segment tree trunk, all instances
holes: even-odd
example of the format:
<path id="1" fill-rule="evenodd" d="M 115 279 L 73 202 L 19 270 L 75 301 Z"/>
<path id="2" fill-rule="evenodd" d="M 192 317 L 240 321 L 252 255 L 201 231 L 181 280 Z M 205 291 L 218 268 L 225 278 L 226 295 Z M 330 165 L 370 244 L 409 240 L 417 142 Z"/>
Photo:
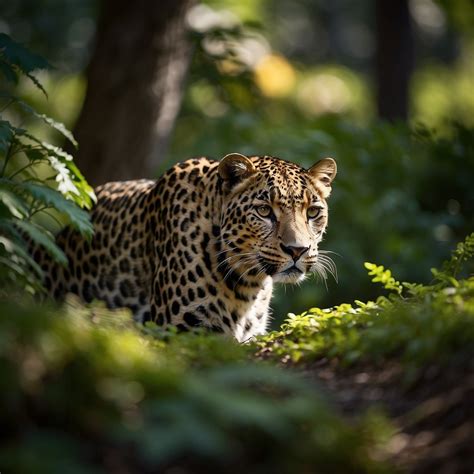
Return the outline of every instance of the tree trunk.
<path id="1" fill-rule="evenodd" d="M 376 69 L 377 103 L 379 117 L 390 120 L 402 119 L 406 120 L 408 116 L 409 98 L 409 84 L 414 65 L 414 40 L 408 5 L 408 0 L 375 0 L 376 40 Z"/>
<path id="2" fill-rule="evenodd" d="M 95 185 L 108 181 L 129 179 L 152 176 L 165 154 L 170 136 L 181 102 L 184 81 L 191 56 L 191 48 L 187 36 L 185 17 L 194 0 L 138 0 L 131 2 L 124 0 L 103 0 L 97 30 L 95 48 L 87 72 L 88 87 L 83 108 L 75 128 L 75 135 L 80 145 L 76 158 L 76 162 L 90 183 Z"/>

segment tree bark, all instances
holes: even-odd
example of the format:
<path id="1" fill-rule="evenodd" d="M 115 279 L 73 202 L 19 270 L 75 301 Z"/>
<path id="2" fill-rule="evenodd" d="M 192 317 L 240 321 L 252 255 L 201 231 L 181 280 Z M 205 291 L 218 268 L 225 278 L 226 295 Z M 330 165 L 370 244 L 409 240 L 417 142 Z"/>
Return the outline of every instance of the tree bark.
<path id="1" fill-rule="evenodd" d="M 87 72 L 87 91 L 84 104 L 74 131 L 80 147 L 76 154 L 76 162 L 90 183 L 95 185 L 108 181 L 129 179 L 152 176 L 165 154 L 172 129 L 181 104 L 183 85 L 191 56 L 191 46 L 187 37 L 185 15 L 195 0 L 136 0 L 132 2 L 124 0 L 103 0 L 97 28 L 95 47 Z"/>
<path id="2" fill-rule="evenodd" d="M 401 119 L 406 120 L 408 116 L 409 106 L 409 87 L 414 65 L 414 40 L 408 4 L 408 0 L 375 0 L 376 40 L 376 77 L 378 114 L 380 118 L 391 120 Z"/>

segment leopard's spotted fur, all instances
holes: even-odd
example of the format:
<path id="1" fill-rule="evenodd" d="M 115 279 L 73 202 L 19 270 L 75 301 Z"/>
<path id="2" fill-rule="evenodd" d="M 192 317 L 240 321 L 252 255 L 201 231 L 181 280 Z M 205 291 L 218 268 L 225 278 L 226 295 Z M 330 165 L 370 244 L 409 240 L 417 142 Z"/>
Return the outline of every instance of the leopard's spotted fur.
<path id="1" fill-rule="evenodd" d="M 232 153 L 219 162 L 204 158 L 189 160 L 174 166 L 156 181 L 144 180 L 109 183 L 96 189 L 98 201 L 91 214 L 96 234 L 89 243 L 68 227 L 56 239 L 67 255 L 69 262 L 68 268 L 58 267 L 43 252 L 35 251 L 35 257 L 46 271 L 45 285 L 57 299 L 69 291 L 87 300 L 102 299 L 110 307 L 130 307 L 138 321 L 155 321 L 161 325 L 176 325 L 180 330 L 202 325 L 231 335 L 240 341 L 265 332 L 269 321 L 269 305 L 274 281 L 295 282 L 316 269 L 318 262 L 318 246 L 327 225 L 327 197 L 337 169 L 332 159 L 321 160 L 308 171 L 294 164 L 272 157 L 247 157 Z"/>

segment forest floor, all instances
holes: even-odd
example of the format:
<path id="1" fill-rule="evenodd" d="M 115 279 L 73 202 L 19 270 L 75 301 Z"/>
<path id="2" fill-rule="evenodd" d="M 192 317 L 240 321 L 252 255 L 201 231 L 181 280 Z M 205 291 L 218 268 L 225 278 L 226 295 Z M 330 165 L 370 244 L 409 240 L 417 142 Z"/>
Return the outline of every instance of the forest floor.
<path id="1" fill-rule="evenodd" d="M 0 396 L 3 439 L 0 435 L 0 466 L 3 472 L 40 473 L 69 472 L 68 466 L 77 466 L 76 473 L 139 473 L 173 472 L 260 473 L 264 472 L 313 473 L 315 465 L 321 473 L 344 473 L 471 474 L 474 466 L 474 386 L 473 325 L 471 313 L 428 311 L 433 305 L 438 309 L 438 299 L 431 296 L 425 303 L 385 303 L 386 307 L 364 305 L 359 313 L 347 306 L 290 318 L 281 331 L 271 333 L 253 344 L 243 345 L 204 331 L 177 334 L 153 325 L 139 326 L 132 322 L 128 312 L 111 312 L 100 306 L 84 307 L 75 298 L 59 308 L 21 306 L 16 303 L 0 304 Z M 474 290 L 474 279 L 454 291 L 440 293 L 444 307 L 445 300 Z M 433 350 L 414 356 L 409 343 L 415 341 L 418 349 L 433 341 Z M 455 300 L 466 307 L 473 302 L 471 293 Z M 388 347 L 399 335 L 396 346 Z M 422 315 L 424 325 L 416 324 Z M 359 353 L 355 360 L 347 355 Z"/>
<path id="2" fill-rule="evenodd" d="M 413 374 L 410 383 L 402 365 L 396 361 L 378 365 L 370 364 L 353 367 L 343 367 L 336 360 L 323 359 L 305 366 L 303 370 L 305 377 L 316 383 L 336 409 L 347 419 L 351 420 L 371 409 L 380 410 L 388 416 L 396 430 L 386 445 L 388 461 L 402 472 L 448 474 L 474 472 L 474 362 L 470 360 L 459 361 L 455 366 L 441 368 L 436 365 L 431 365 Z"/>

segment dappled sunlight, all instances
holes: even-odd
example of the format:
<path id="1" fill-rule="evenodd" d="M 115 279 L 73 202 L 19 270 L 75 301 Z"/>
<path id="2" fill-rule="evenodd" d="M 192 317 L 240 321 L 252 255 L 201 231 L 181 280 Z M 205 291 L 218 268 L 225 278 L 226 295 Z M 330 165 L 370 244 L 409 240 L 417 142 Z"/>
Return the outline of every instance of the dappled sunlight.
<path id="1" fill-rule="evenodd" d="M 292 65 L 283 57 L 278 55 L 272 54 L 264 57 L 255 67 L 255 73 L 257 84 L 264 95 L 268 97 L 275 98 L 287 96 L 291 92 L 295 85 L 296 79 L 296 74 Z"/>
<path id="2" fill-rule="evenodd" d="M 446 18 L 441 8 L 432 0 L 413 0 L 409 2 L 410 11 L 414 20 L 417 24 L 421 28 L 429 34 L 434 36 L 438 36 L 446 30 Z"/>
<path id="3" fill-rule="evenodd" d="M 216 10 L 205 4 L 199 4 L 190 9 L 190 10 L 187 14 L 187 22 L 192 29 L 203 32 L 218 27 L 233 27 L 239 23 L 239 18 L 229 10 L 224 9 Z"/>
<path id="4" fill-rule="evenodd" d="M 207 84 L 201 84 L 197 83 L 191 88 L 189 94 L 194 105 L 201 110 L 204 115 L 211 117 L 219 117 L 225 115 L 229 108 L 217 95 L 215 90 Z"/>
<path id="5" fill-rule="evenodd" d="M 301 111 L 309 118 L 329 114 L 339 114 L 344 116 L 348 115 L 364 122 L 372 118 L 373 110 L 373 98 L 362 76 L 344 67 L 328 65 L 303 73 L 298 85 L 296 95 L 296 102 Z"/>
<path id="6" fill-rule="evenodd" d="M 474 61 L 472 53 L 466 51 L 463 57 L 452 68 L 438 64 L 428 65 L 419 69 L 413 79 L 412 95 L 413 99 L 412 121 L 416 123 L 420 122 L 442 131 L 449 131 L 449 121 L 458 121 L 469 126 L 474 126 L 474 116 L 472 112 L 474 108 Z"/>
<path id="7" fill-rule="evenodd" d="M 321 115 L 327 113 L 339 113 L 347 111 L 350 105 L 351 98 L 349 90 L 345 83 L 339 78 L 333 75 L 323 73 L 314 76 L 304 82 L 300 87 L 298 93 L 298 104 L 303 111 L 311 115 Z"/>

